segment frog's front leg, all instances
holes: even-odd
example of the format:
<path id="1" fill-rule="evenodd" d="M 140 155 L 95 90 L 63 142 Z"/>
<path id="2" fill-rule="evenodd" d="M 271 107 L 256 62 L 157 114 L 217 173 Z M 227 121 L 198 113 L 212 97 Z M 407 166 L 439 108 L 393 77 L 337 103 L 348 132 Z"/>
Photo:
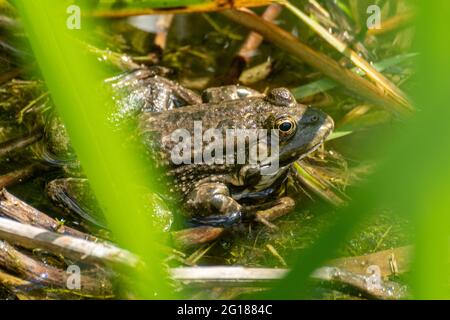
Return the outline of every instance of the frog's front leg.
<path id="1" fill-rule="evenodd" d="M 292 198 L 288 197 L 283 197 L 278 199 L 275 204 L 271 207 L 267 209 L 258 211 L 255 214 L 255 220 L 270 226 L 270 222 L 280 217 L 285 215 L 293 210 L 295 206 L 295 202 Z"/>
<path id="2" fill-rule="evenodd" d="M 241 221 L 242 217 L 242 208 L 240 204 L 230 196 L 229 188 L 225 184 L 217 182 L 209 182 L 198 185 L 189 195 L 186 204 L 188 211 L 195 213 L 190 217 L 192 222 L 196 224 L 217 227 L 230 227 Z"/>

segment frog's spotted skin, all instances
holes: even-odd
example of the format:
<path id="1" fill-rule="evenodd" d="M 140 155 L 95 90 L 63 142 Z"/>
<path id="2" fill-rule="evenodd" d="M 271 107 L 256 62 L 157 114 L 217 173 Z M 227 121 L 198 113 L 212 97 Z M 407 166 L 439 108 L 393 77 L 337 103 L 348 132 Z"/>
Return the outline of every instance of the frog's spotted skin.
<path id="1" fill-rule="evenodd" d="M 125 114 L 130 114 L 137 119 L 139 135 L 157 165 L 164 168 L 167 176 L 169 194 L 177 195 L 182 202 L 183 211 L 190 221 L 195 224 L 213 227 L 215 235 L 221 233 L 216 228 L 225 228 L 240 222 L 244 218 L 256 218 L 261 221 L 268 221 L 292 209 L 294 203 L 292 199 L 276 198 L 277 192 L 289 174 L 292 163 L 316 149 L 332 131 L 334 125 L 332 119 L 321 111 L 297 103 L 289 90 L 282 88 L 273 89 L 265 96 L 249 88 L 234 86 L 207 89 L 203 94 L 203 104 L 200 96 L 161 76 L 140 70 L 128 75 L 117 78 L 112 82 L 116 93 L 117 109 L 115 113 L 116 120 Z M 264 163 L 239 165 L 226 162 L 222 165 L 214 164 L 175 164 L 170 158 L 172 149 L 178 143 L 171 139 L 171 134 L 181 127 L 194 136 L 194 121 L 202 121 L 203 132 L 211 128 L 218 129 L 225 134 L 226 129 L 275 129 L 279 137 L 278 170 L 268 175 L 263 174 Z M 203 152 L 203 149 L 197 151 L 192 145 L 190 158 L 195 159 L 196 152 Z"/>

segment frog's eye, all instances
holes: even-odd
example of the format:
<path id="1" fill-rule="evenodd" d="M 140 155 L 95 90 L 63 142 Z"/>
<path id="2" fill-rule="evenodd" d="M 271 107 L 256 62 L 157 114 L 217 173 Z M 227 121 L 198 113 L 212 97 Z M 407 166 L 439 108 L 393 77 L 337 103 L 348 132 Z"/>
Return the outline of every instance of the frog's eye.
<path id="1" fill-rule="evenodd" d="M 286 117 L 282 117 L 284 118 L 277 119 L 275 124 L 275 128 L 277 128 L 282 136 L 288 136 L 295 132 L 296 128 L 296 124 L 294 120 L 293 122 L 293 119 Z"/>

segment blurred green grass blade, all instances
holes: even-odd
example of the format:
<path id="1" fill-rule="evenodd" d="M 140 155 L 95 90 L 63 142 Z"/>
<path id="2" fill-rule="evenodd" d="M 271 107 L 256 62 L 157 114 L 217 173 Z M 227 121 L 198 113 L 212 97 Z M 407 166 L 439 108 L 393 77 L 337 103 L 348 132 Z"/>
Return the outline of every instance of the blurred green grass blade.
<path id="1" fill-rule="evenodd" d="M 373 147 L 383 159 L 376 173 L 370 177 L 368 182 L 349 195 L 353 200 L 348 207 L 339 208 L 333 225 L 323 233 L 314 245 L 298 254 L 291 273 L 277 285 L 267 297 L 279 299 L 284 298 L 292 299 L 310 297 L 310 293 L 306 291 L 309 275 L 322 263 L 333 255 L 339 246 L 343 245 L 352 231 L 378 207 L 388 207 L 414 220 L 416 229 L 415 260 L 412 272 L 414 276 L 412 281 L 414 298 L 429 299 L 450 299 L 449 245 L 450 225 L 450 183 L 450 145 L 448 119 L 450 119 L 450 96 L 448 92 L 450 85 L 450 42 L 446 41 L 450 11 L 450 3 L 419 1 L 421 21 L 418 25 L 418 45 L 416 49 L 420 52 L 417 79 L 419 89 L 411 94 L 422 110 L 417 116 L 404 123 L 395 123 L 392 130 L 384 130 Z"/>
<path id="2" fill-rule="evenodd" d="M 19 0 L 14 2 L 19 11 L 30 41 L 33 51 L 58 112 L 65 124 L 75 150 L 117 242 L 124 247 L 139 255 L 146 263 L 146 267 L 133 273 L 135 287 L 133 291 L 141 298 L 166 298 L 172 296 L 166 284 L 166 274 L 162 268 L 163 255 L 156 244 L 161 243 L 162 236 L 151 227 L 143 214 L 148 206 L 144 201 L 144 197 L 135 186 L 148 185 L 148 181 L 155 181 L 155 177 L 142 175 L 138 176 L 136 172 L 146 172 L 138 156 L 123 149 L 124 142 L 129 138 L 114 131 L 107 123 L 107 106 L 112 101 L 98 90 L 104 76 L 99 68 L 99 64 L 84 53 L 76 43 L 75 37 L 83 37 L 83 32 L 90 30 L 83 19 L 82 30 L 68 30 L 66 26 L 66 2 L 47 0 Z"/>
<path id="3" fill-rule="evenodd" d="M 292 89 L 294 96 L 298 99 L 304 98 L 318 93 L 327 91 L 335 88 L 340 85 L 331 79 L 325 78 L 326 79 L 321 79 L 305 85 Z M 417 56 L 417 53 L 409 53 L 407 54 L 403 54 L 388 58 L 374 64 L 375 69 L 381 72 L 391 67 L 399 64 L 412 58 Z M 361 75 L 364 75 L 364 72 L 356 68 L 351 69 Z"/>
<path id="4" fill-rule="evenodd" d="M 417 28 L 417 48 L 421 53 L 417 68 L 419 72 L 418 83 L 419 90 L 414 94 L 419 104 L 422 108 L 421 117 L 423 125 L 416 137 L 419 141 L 411 141 L 411 152 L 415 151 L 414 158 L 415 166 L 410 166 L 410 172 L 414 174 L 417 190 L 415 194 L 409 196 L 414 199 L 414 206 L 410 208 L 412 214 L 415 218 L 416 238 L 416 249 L 414 257 L 413 281 L 415 297 L 422 299 L 450 299 L 450 272 L 449 263 L 450 221 L 450 150 L 449 127 L 448 122 L 450 118 L 450 43 L 448 37 L 450 10 L 450 1 L 418 1 L 419 7 L 419 14 Z"/>

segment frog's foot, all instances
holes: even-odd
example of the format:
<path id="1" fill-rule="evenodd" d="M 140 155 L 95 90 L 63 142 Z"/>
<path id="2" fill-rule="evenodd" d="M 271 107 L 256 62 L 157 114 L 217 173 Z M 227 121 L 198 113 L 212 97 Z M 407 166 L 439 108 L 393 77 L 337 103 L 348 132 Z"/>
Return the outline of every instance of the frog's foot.
<path id="1" fill-rule="evenodd" d="M 201 226 L 199 227 L 191 228 L 173 232 L 171 233 L 175 246 L 183 248 L 202 244 L 207 243 L 216 239 L 226 230 L 224 228 L 220 228 L 208 226 Z"/>
<path id="2" fill-rule="evenodd" d="M 190 195 L 186 203 L 191 212 L 207 213 L 203 215 L 198 215 L 191 217 L 190 221 L 195 224 L 216 227 L 228 228 L 240 222 L 242 218 L 242 208 L 237 201 L 232 198 L 227 187 L 221 183 L 204 183 L 195 188 Z"/>
<path id="3" fill-rule="evenodd" d="M 255 220 L 259 222 L 264 224 L 273 229 L 277 227 L 270 222 L 280 217 L 285 215 L 293 210 L 295 206 L 295 202 L 292 198 L 288 197 L 282 197 L 276 201 L 275 205 L 269 209 L 257 211 L 255 215 Z"/>

